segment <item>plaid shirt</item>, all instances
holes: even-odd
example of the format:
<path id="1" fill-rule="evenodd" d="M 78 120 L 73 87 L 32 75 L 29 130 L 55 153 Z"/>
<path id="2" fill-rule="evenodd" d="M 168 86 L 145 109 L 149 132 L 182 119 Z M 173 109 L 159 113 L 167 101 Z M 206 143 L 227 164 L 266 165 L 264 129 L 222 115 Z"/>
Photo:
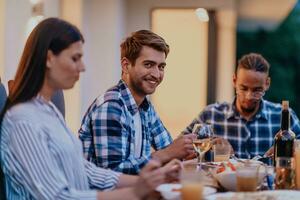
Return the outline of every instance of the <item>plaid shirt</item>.
<path id="1" fill-rule="evenodd" d="M 235 101 L 231 104 L 226 103 L 218 104 L 218 103 L 207 106 L 199 115 L 183 132 L 192 132 L 193 124 L 200 123 L 211 124 L 214 135 L 227 139 L 231 144 L 237 156 L 241 158 L 251 158 L 256 155 L 263 155 L 273 144 L 275 134 L 278 132 L 281 126 L 281 105 L 262 100 L 260 104 L 259 110 L 251 120 L 247 121 L 237 112 L 235 105 Z M 299 120 L 294 112 L 290 108 L 291 124 L 291 128 L 295 133 L 298 139 L 300 135 L 300 129 Z"/>
<path id="2" fill-rule="evenodd" d="M 137 105 L 127 85 L 121 80 L 117 85 L 110 89 L 103 95 L 98 97 L 89 108 L 82 121 L 82 125 L 79 131 L 79 137 L 83 143 L 83 151 L 86 159 L 93 162 L 98 166 L 129 174 L 137 174 L 140 170 L 147 162 L 151 157 L 151 146 L 156 150 L 162 149 L 168 146 L 173 140 L 158 116 L 149 100 L 146 98 L 139 107 Z M 138 110 L 140 113 L 142 128 L 142 148 L 140 157 L 136 158 L 134 154 L 135 132 L 133 116 Z"/>

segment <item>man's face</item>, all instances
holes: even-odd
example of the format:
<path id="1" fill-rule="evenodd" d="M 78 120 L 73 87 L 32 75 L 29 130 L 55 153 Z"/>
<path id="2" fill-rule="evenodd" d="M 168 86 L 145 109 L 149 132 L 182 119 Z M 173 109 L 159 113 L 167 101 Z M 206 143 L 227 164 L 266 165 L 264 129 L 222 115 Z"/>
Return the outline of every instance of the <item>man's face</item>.
<path id="1" fill-rule="evenodd" d="M 259 106 L 260 101 L 265 91 L 269 88 L 270 84 L 270 78 L 269 78 L 267 73 L 259 72 L 253 70 L 249 70 L 241 68 L 242 69 L 238 69 L 237 74 L 233 76 L 233 82 L 235 89 L 237 97 L 236 100 L 236 105 L 238 109 L 239 110 L 245 113 L 249 114 L 254 112 Z"/>
<path id="2" fill-rule="evenodd" d="M 127 83 L 132 92 L 134 96 L 138 96 L 139 98 L 143 98 L 147 95 L 154 93 L 156 87 L 160 84 L 163 79 L 164 75 L 164 69 L 166 65 L 165 59 L 166 59 L 165 53 L 156 50 L 150 47 L 144 46 L 141 51 L 139 56 L 136 60 L 135 65 L 132 65 L 127 59 L 122 61 L 123 68 L 123 72 L 127 73 Z M 124 69 L 124 63 L 127 65 Z"/>

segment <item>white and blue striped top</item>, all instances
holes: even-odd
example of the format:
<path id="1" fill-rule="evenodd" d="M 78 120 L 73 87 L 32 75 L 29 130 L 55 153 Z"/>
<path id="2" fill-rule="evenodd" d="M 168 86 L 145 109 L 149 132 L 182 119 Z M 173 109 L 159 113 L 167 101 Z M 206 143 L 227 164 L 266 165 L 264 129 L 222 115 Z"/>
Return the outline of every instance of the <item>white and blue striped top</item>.
<path id="1" fill-rule="evenodd" d="M 112 171 L 96 167 L 95 165 L 85 160 L 83 156 L 81 143 L 75 135 L 67 128 L 64 120 L 61 114 L 52 102 L 47 102 L 43 97 L 39 96 L 30 101 L 16 105 L 7 112 L 4 118 L 1 131 L 1 165 L 5 175 L 5 182 L 8 199 L 96 199 L 96 189 L 105 190 L 114 188 L 118 184 L 120 174 Z"/>

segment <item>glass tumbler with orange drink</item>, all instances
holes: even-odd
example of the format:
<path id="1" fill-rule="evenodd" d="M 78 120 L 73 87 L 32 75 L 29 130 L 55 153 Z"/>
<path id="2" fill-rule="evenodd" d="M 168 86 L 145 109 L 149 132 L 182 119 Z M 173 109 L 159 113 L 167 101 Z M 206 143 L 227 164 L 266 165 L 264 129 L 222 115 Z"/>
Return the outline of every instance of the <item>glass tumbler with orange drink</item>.
<path id="1" fill-rule="evenodd" d="M 256 164 L 252 164 L 249 162 L 250 163 L 246 163 L 243 165 L 238 167 L 236 171 L 237 185 L 237 191 L 255 191 L 257 190 L 259 174 L 260 165 Z"/>
<path id="2" fill-rule="evenodd" d="M 296 167 L 295 165 L 296 177 L 296 186 L 297 190 L 300 190 L 300 140 L 295 140 L 294 142 L 294 146 L 295 150 L 294 151 L 295 163 Z"/>
<path id="3" fill-rule="evenodd" d="M 218 162 L 227 161 L 229 160 L 232 148 L 230 144 L 227 140 L 223 139 L 222 138 L 221 142 L 217 143 L 213 145 L 214 158 L 214 162 Z"/>
<path id="4" fill-rule="evenodd" d="M 181 199 L 184 200 L 202 200 L 203 186 L 203 179 L 202 174 L 197 171 L 193 170 L 182 170 L 181 173 L 180 178 L 182 186 L 181 191 Z"/>

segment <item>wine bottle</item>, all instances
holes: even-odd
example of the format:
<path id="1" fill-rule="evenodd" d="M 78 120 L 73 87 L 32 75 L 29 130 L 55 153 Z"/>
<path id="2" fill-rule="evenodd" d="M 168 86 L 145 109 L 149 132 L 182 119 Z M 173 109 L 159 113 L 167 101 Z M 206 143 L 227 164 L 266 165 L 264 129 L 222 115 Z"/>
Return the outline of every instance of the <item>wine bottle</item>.
<path id="1" fill-rule="evenodd" d="M 293 157 L 295 134 L 294 132 L 290 130 L 290 119 L 289 106 L 289 102 L 287 101 L 282 101 L 281 123 L 281 129 L 276 133 L 274 141 L 274 166 L 276 166 L 276 158 L 279 157 Z"/>

